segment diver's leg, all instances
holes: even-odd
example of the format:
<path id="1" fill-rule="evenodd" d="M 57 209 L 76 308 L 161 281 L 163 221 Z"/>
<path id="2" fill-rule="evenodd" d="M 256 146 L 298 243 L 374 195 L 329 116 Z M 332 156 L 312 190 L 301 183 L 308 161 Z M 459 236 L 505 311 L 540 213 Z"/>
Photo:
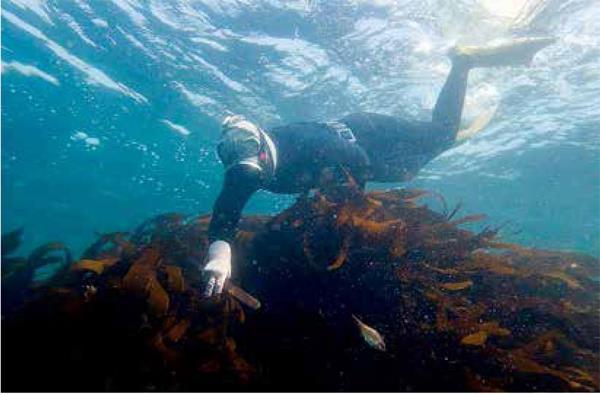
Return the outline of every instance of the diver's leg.
<path id="1" fill-rule="evenodd" d="M 528 65 L 537 51 L 556 41 L 552 38 L 520 38 L 501 45 L 476 47 L 458 46 L 451 51 L 452 67 L 449 75 L 440 93 L 433 111 L 431 130 L 434 133 L 439 132 L 443 136 L 434 143 L 448 144 L 454 142 L 459 129 L 466 91 L 469 69 L 479 67 L 489 67 L 523 65 Z"/>
<path id="2" fill-rule="evenodd" d="M 447 142 L 451 143 L 454 139 L 459 128 L 466 92 L 468 76 L 470 66 L 466 59 L 456 58 L 453 61 L 451 70 L 439 95 L 432 116 L 433 127 L 441 129 L 440 131 L 447 135 Z"/>

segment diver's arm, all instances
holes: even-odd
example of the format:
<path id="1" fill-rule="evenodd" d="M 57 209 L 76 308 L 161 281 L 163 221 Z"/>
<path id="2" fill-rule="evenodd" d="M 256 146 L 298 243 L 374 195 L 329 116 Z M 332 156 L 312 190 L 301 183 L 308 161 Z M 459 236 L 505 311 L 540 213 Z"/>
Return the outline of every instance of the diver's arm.
<path id="1" fill-rule="evenodd" d="M 223 187 L 220 194 L 215 203 L 209 229 L 209 236 L 210 244 L 204 269 L 208 274 L 208 280 L 205 295 L 209 296 L 221 293 L 225 281 L 231 275 L 231 249 L 229 243 L 234 238 L 243 208 L 254 192 L 260 188 L 261 180 L 261 173 L 259 169 L 249 165 L 240 164 L 226 170 Z"/>
<path id="2" fill-rule="evenodd" d="M 235 233 L 243 208 L 254 192 L 260 188 L 260 170 L 249 165 L 240 164 L 231 168 L 226 171 L 222 189 L 215 203 L 208 233 L 210 241 L 221 240 L 229 242 L 235 237 Z"/>

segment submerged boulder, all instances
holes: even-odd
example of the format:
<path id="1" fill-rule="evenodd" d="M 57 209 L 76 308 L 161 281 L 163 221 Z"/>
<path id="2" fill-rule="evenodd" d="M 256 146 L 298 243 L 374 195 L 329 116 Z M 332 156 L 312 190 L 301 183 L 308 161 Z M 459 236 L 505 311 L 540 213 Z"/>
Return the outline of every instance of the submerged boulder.
<path id="1" fill-rule="evenodd" d="M 416 201 L 429 193 L 416 190 L 362 193 L 350 186 L 301 199 L 279 215 L 247 217 L 242 222 L 234 246 L 234 275 L 223 297 L 203 298 L 200 267 L 207 249 L 208 216 L 189 219 L 173 213 L 149 219 L 131 234 L 115 233 L 103 236 L 74 263 L 68 262 L 51 279 L 28 290 L 5 287 L 4 262 L 2 296 L 11 298 L 11 309 L 3 309 L 2 388 L 20 391 L 118 391 L 327 390 L 446 391 L 487 390 L 596 391 L 600 389 L 600 317 L 600 283 L 596 281 L 598 260 L 578 254 L 529 249 L 500 242 L 491 227 L 475 233 L 459 226 L 484 218 L 479 214 L 456 219 L 457 211 L 437 213 Z M 361 338 L 353 314 L 385 339 L 385 351 L 376 350 Z"/>

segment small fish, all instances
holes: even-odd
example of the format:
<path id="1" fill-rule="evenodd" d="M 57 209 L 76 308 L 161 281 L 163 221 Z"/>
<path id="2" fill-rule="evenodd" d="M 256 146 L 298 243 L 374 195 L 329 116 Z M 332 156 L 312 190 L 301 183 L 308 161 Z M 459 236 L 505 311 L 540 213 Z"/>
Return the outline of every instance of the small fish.
<path id="1" fill-rule="evenodd" d="M 352 313 L 352 317 L 356 323 L 360 331 L 361 335 L 367 344 L 371 347 L 381 351 L 386 351 L 386 347 L 385 343 L 381 334 L 373 328 L 369 326 L 364 323 L 353 314 Z"/>

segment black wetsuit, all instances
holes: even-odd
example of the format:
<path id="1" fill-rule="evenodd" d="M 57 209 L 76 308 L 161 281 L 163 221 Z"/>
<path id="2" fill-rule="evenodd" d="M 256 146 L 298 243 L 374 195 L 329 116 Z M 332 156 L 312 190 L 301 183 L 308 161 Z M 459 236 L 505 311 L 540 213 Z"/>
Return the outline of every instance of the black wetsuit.
<path id="1" fill-rule="evenodd" d="M 276 147 L 278 163 L 273 173 L 268 176 L 256 168 L 248 165 L 234 165 L 227 169 L 222 190 L 215 204 L 209 231 L 211 242 L 218 239 L 230 241 L 234 235 L 243 207 L 255 191 L 264 189 L 278 193 L 300 193 L 321 186 L 324 179 L 333 182 L 340 178 L 340 169 L 345 168 L 360 184 L 367 181 L 394 182 L 410 180 L 426 164 L 453 144 L 460 121 L 469 67 L 454 64 L 451 72 L 438 99 L 431 122 L 410 122 L 390 116 L 372 113 L 354 113 L 337 121 L 347 126 L 355 137 L 355 141 L 341 137 L 328 123 L 310 122 L 294 123 L 265 131 Z"/>

